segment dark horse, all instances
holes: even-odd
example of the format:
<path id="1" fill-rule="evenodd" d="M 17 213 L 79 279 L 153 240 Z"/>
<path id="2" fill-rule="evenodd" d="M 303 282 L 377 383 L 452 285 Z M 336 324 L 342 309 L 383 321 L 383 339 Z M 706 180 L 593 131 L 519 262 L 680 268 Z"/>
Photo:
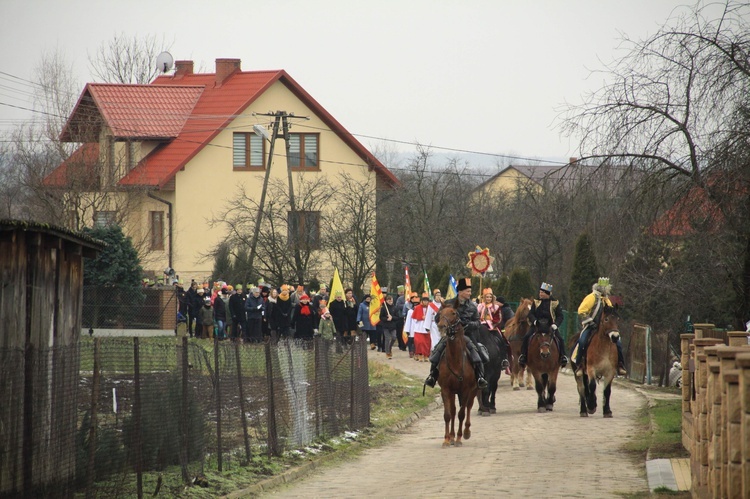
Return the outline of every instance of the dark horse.
<path id="1" fill-rule="evenodd" d="M 532 336 L 529 343 L 527 366 L 535 381 L 535 387 L 538 395 L 537 412 L 552 411 L 555 400 L 556 383 L 560 367 L 559 358 L 559 350 L 555 336 L 551 331 L 547 333 L 536 331 Z"/>
<path id="2" fill-rule="evenodd" d="M 438 328 L 442 334 L 447 336 L 447 344 L 439 363 L 439 374 L 437 382 L 440 386 L 444 409 L 445 433 L 443 447 L 462 445 L 462 438 L 469 439 L 471 435 L 470 423 L 470 416 L 475 394 L 477 390 L 477 383 L 472 363 L 467 350 L 463 327 L 460 322 L 457 311 L 449 306 L 444 306 L 438 314 Z M 457 395 L 460 406 L 459 415 L 458 434 L 455 433 L 456 401 Z M 466 426 L 462 424 L 466 417 Z"/>
<path id="3" fill-rule="evenodd" d="M 495 398 L 499 380 L 503 370 L 502 362 L 508 358 L 509 355 L 507 343 L 503 339 L 497 338 L 497 334 L 491 331 L 482 323 L 480 327 L 469 335 L 475 343 L 480 343 L 486 347 L 489 358 L 489 361 L 484 363 L 485 377 L 488 383 L 488 388 L 482 391 L 478 391 L 477 396 L 479 407 L 478 412 L 482 415 L 489 415 L 496 412 Z"/>
<path id="4" fill-rule="evenodd" d="M 580 401 L 580 416 L 585 417 L 596 412 L 597 405 L 596 388 L 596 381 L 601 380 L 603 387 L 603 395 L 604 401 L 603 412 L 604 418 L 612 418 L 612 413 L 610 407 L 611 384 L 617 372 L 618 357 L 616 344 L 620 336 L 618 321 L 619 316 L 616 308 L 605 306 L 601 312 L 596 331 L 592 333 L 586 352 L 586 359 L 582 360 L 584 364 L 584 375 L 576 377 Z M 578 334 L 572 339 L 577 341 Z"/>
<path id="5" fill-rule="evenodd" d="M 527 318 L 532 305 L 532 300 L 525 298 L 520 303 L 514 316 L 506 322 L 504 332 L 508 340 L 511 347 L 512 358 L 511 363 L 511 385 L 515 391 L 524 386 L 524 374 L 527 370 L 518 364 L 518 358 L 520 355 L 524 336 L 530 327 Z M 527 372 L 528 376 L 528 390 L 532 389 L 530 373 Z"/>

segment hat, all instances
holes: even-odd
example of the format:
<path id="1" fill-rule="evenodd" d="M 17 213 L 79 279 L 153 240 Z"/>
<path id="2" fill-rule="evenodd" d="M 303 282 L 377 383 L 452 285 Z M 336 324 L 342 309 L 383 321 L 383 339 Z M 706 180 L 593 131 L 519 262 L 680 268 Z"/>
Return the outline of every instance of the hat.
<path id="1" fill-rule="evenodd" d="M 483 296 L 489 294 L 494 296 L 494 293 L 492 289 L 490 288 L 485 288 L 482 293 Z"/>
<path id="2" fill-rule="evenodd" d="M 196 291 L 197 294 L 202 295 L 206 292 L 205 291 L 204 288 L 198 288 Z"/>
<path id="3" fill-rule="evenodd" d="M 546 292 L 544 293 L 551 294 L 552 292 L 553 287 L 551 284 L 544 282 L 543 282 L 540 287 L 540 290 Z"/>
<path id="4" fill-rule="evenodd" d="M 609 278 L 607 277 L 599 277 L 598 281 L 598 285 L 604 287 L 606 287 L 610 285 Z"/>
<path id="5" fill-rule="evenodd" d="M 260 291 L 260 289 L 256 286 L 255 286 L 249 289 L 250 294 L 251 293 L 259 293 Z"/>
<path id="6" fill-rule="evenodd" d="M 398 285 L 397 287 L 397 291 L 401 292 L 405 291 L 405 286 L 403 285 Z"/>
<path id="7" fill-rule="evenodd" d="M 502 296 L 497 296 L 496 299 L 497 302 L 500 303 L 505 304 L 506 302 L 505 298 Z"/>
<path id="8" fill-rule="evenodd" d="M 243 286 L 241 284 L 237 284 L 235 287 L 236 290 L 239 291 L 243 290 Z"/>
<path id="9" fill-rule="evenodd" d="M 326 284 L 324 283 L 323 282 L 320 286 L 320 290 L 327 290 L 328 288 Z"/>
<path id="10" fill-rule="evenodd" d="M 309 301 L 310 299 L 310 297 L 305 293 L 304 293 L 299 297 L 299 301 Z"/>
<path id="11" fill-rule="evenodd" d="M 224 294 L 228 293 L 228 291 L 229 291 L 227 286 L 222 286 L 221 291 Z"/>
<path id="12" fill-rule="evenodd" d="M 457 287 L 457 291 L 461 291 L 467 289 L 472 289 L 471 278 L 465 277 L 467 278 L 462 278 L 458 280 Z"/>
<path id="13" fill-rule="evenodd" d="M 204 299 L 204 303 L 206 304 L 210 304 L 211 302 L 211 298 L 207 296 Z"/>
<path id="14" fill-rule="evenodd" d="M 227 290 L 230 292 L 234 290 L 233 286 L 231 285 L 227 285 Z"/>

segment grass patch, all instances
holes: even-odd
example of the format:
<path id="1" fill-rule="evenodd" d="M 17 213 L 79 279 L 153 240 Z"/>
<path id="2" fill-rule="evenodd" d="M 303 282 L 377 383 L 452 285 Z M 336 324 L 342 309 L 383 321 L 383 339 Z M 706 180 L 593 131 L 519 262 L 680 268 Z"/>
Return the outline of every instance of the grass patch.
<path id="1" fill-rule="evenodd" d="M 682 415 L 682 405 L 681 400 L 651 400 L 640 412 L 638 416 L 638 431 L 626 445 L 624 450 L 645 460 L 647 453 L 651 459 L 662 458 L 688 457 L 689 455 L 682 445 L 681 423 Z"/>

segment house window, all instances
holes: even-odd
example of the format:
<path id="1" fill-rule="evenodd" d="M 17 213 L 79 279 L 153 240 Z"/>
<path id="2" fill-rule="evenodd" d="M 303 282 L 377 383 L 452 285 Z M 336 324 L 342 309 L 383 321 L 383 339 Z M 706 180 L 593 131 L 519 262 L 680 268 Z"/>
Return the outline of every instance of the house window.
<path id="1" fill-rule="evenodd" d="M 296 211 L 294 212 L 289 212 L 289 232 L 288 237 L 290 241 L 297 240 L 302 248 L 311 249 L 319 249 L 320 245 L 320 212 L 316 211 Z"/>
<path id="2" fill-rule="evenodd" d="M 116 224 L 116 215 L 114 211 L 96 211 L 94 214 L 94 226 L 98 228 L 101 227 L 106 227 Z"/>
<path id="3" fill-rule="evenodd" d="M 164 211 L 150 211 L 150 224 L 151 246 L 151 250 L 164 250 Z"/>
<path id="4" fill-rule="evenodd" d="M 289 141 L 289 155 L 288 160 L 291 167 L 318 167 L 319 149 L 319 134 L 290 134 Z"/>
<path id="5" fill-rule="evenodd" d="M 264 168 L 265 145 L 264 139 L 253 133 L 241 132 L 237 132 L 233 134 L 233 168 Z"/>

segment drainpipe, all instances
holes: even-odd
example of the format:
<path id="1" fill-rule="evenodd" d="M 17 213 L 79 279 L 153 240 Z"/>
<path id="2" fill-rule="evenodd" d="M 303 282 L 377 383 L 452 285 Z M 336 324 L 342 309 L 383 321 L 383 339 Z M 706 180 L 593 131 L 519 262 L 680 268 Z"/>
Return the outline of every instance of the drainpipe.
<path id="1" fill-rule="evenodd" d="M 173 257 L 172 234 L 172 203 L 156 196 L 149 191 L 147 191 L 147 196 L 168 206 L 168 243 L 169 247 L 168 256 L 168 267 L 173 269 Z"/>

